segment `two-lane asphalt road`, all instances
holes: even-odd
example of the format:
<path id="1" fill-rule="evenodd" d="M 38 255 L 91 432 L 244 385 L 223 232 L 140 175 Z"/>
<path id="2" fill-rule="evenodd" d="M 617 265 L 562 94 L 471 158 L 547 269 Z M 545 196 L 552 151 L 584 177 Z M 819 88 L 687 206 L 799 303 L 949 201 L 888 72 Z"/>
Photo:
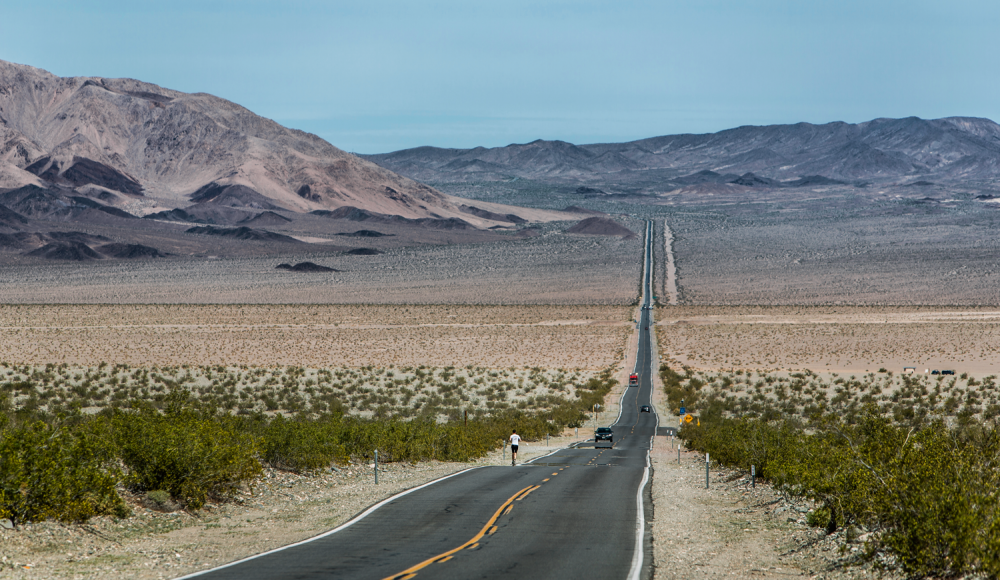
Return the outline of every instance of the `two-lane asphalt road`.
<path id="1" fill-rule="evenodd" d="M 592 441 L 516 466 L 496 466 L 471 469 L 391 498 L 336 530 L 308 541 L 189 577 L 215 580 L 336 578 L 379 579 L 558 578 L 572 579 L 589 578 L 637 579 L 650 577 L 644 509 L 644 495 L 649 476 L 648 451 L 658 422 L 655 413 L 640 413 L 640 406 L 650 404 L 652 360 L 648 328 L 650 324 L 652 223 L 647 225 L 643 306 L 635 371 L 640 375 L 640 387 L 626 389 L 621 401 L 621 413 L 614 425 L 614 443 L 612 448 L 595 448 Z"/>

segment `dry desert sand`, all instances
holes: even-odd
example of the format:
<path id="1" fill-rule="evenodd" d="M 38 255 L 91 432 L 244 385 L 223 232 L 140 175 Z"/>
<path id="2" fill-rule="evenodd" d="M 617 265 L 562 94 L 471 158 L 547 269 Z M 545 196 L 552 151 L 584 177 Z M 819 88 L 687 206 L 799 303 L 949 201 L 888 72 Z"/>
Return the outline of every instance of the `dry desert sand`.
<path id="1" fill-rule="evenodd" d="M 608 306 L 546 306 L 302 305 L 140 305 L 118 306 L 88 305 L 0 305 L 0 360 L 18 364 L 125 364 L 135 366 L 168 365 L 298 365 L 311 367 L 415 365 L 504 368 L 524 367 L 604 369 L 621 361 L 627 336 L 632 332 L 629 308 Z"/>
<path id="2" fill-rule="evenodd" d="M 816 372 L 863 373 L 884 368 L 900 373 L 904 367 L 917 367 L 917 373 L 935 369 L 951 369 L 977 376 L 1000 373 L 1000 308 L 979 307 L 694 307 L 679 306 L 659 309 L 656 316 L 661 358 L 702 370 L 739 369 L 808 369 Z"/>
<path id="3" fill-rule="evenodd" d="M 218 364 L 335 366 L 447 364 L 502 368 L 531 366 L 600 369 L 615 366 L 620 382 L 634 365 L 635 308 L 616 306 L 398 306 L 141 305 L 11 305 L 0 307 L 0 359 L 20 364 Z M 41 522 L 4 534 L 5 571 L 16 577 L 171 577 L 304 538 L 334 526 L 387 495 L 468 466 L 423 464 L 416 467 L 387 465 L 384 487 L 374 488 L 366 465 L 353 465 L 313 479 L 275 472 L 241 502 L 215 506 L 195 517 L 185 513 L 161 514 L 136 506 L 137 516 L 117 522 L 103 517 L 83 527 Z M 989 372 L 1000 327 L 1000 311 L 969 308 L 777 308 L 672 306 L 657 309 L 657 340 L 662 362 L 689 364 L 697 369 L 754 368 L 809 368 L 821 372 L 873 369 L 883 366 L 955 361 L 957 370 Z M 809 504 L 796 503 L 761 484 L 751 491 L 744 474 L 712 468 L 711 487 L 705 490 L 703 458 L 682 450 L 680 464 L 670 438 L 656 436 L 651 456 L 654 514 L 651 524 L 655 578 L 747 577 L 865 577 L 870 570 L 836 568 L 859 547 L 839 537 L 821 537 L 804 523 Z M 653 400 L 664 426 L 675 425 L 657 377 Z M 549 447 L 527 445 L 533 456 L 590 434 L 584 429 L 552 441 Z M 599 423 L 614 422 L 621 386 L 608 395 Z M 495 452 L 476 465 L 502 462 Z M 252 534 L 251 541 L 234 540 Z"/>

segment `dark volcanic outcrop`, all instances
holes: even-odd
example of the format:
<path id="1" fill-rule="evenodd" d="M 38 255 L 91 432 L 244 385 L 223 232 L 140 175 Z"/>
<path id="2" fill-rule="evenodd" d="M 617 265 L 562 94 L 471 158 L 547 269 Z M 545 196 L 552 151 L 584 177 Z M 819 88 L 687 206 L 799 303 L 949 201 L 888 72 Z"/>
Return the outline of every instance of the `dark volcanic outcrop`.
<path id="1" fill-rule="evenodd" d="M 620 236 L 624 238 L 632 238 L 637 237 L 635 233 L 614 221 L 608 218 L 600 217 L 592 217 L 583 220 L 566 230 L 566 233 L 575 234 L 609 236 Z"/>
<path id="2" fill-rule="evenodd" d="M 279 242 L 301 244 L 302 242 L 292 237 L 264 230 L 254 229 L 246 227 L 230 228 L 226 228 L 211 226 L 200 226 L 184 230 L 188 233 L 215 236 L 234 239 L 258 241 Z"/>
<path id="3" fill-rule="evenodd" d="M 62 163 L 50 156 L 44 156 L 23 169 L 28 172 L 38 176 L 51 184 L 72 187 L 93 185 L 141 197 L 143 193 L 142 185 L 132 177 L 102 163 L 83 157 L 75 156 L 66 163 Z"/>
<path id="4" fill-rule="evenodd" d="M 229 207 L 259 209 L 283 209 L 274 203 L 266 197 L 254 190 L 244 185 L 223 185 L 213 182 L 204 186 L 192 194 L 190 200 L 196 203 L 209 203 Z"/>
<path id="5" fill-rule="evenodd" d="M 265 211 L 255 216 L 246 218 L 237 223 L 241 224 L 263 226 L 277 226 L 284 225 L 291 222 L 291 219 L 283 216 L 272 211 Z"/>
<path id="6" fill-rule="evenodd" d="M 135 216 L 117 208 L 105 205 L 93 199 L 75 194 L 69 190 L 44 188 L 34 185 L 29 185 L 15 189 L 0 194 L 0 204 L 24 216 L 35 219 L 60 219 L 77 217 L 90 208 L 121 218 L 131 219 Z"/>
<path id="7" fill-rule="evenodd" d="M 112 258 L 127 259 L 158 258 L 167 256 L 155 248 L 139 244 L 112 243 L 100 246 L 96 248 L 100 253 Z"/>
<path id="8" fill-rule="evenodd" d="M 372 230 L 362 229 L 354 232 L 346 233 L 340 233 L 334 234 L 339 236 L 360 237 L 369 237 L 373 238 L 378 237 L 394 236 L 396 234 L 387 234 Z"/>
<path id="9" fill-rule="evenodd" d="M 185 208 L 162 211 L 144 216 L 144 219 L 153 219 L 157 220 L 216 225 L 234 225 L 242 223 L 249 219 L 252 219 L 255 215 L 252 211 L 208 203 L 200 203 Z"/>
<path id="10" fill-rule="evenodd" d="M 8 234 L 0 233 L 0 249 L 9 250 L 23 250 L 31 248 L 36 248 L 49 242 L 51 239 L 43 234 L 31 232 L 17 232 Z"/>
<path id="11" fill-rule="evenodd" d="M 0 205 L 0 226 L 4 226 L 9 228 L 16 229 L 28 223 L 28 219 L 18 213 L 3 205 Z"/>
<path id="12" fill-rule="evenodd" d="M 514 214 L 501 214 L 493 212 L 476 207 L 462 204 L 459 208 L 462 212 L 489 220 L 517 224 L 527 223 L 526 220 Z"/>
<path id="13" fill-rule="evenodd" d="M 760 177 L 751 172 L 749 172 L 731 181 L 731 183 L 748 187 L 780 187 L 781 183 L 775 180 Z"/>
<path id="14" fill-rule="evenodd" d="M 338 272 L 339 270 L 309 262 L 301 262 L 294 265 L 286 263 L 280 264 L 275 268 L 294 272 Z"/>
<path id="15" fill-rule="evenodd" d="M 382 251 L 372 248 L 356 248 L 344 252 L 344 254 L 349 255 L 378 255 L 383 253 Z"/>
<path id="16" fill-rule="evenodd" d="M 85 261 L 97 260 L 101 259 L 101 255 L 85 244 L 78 242 L 52 242 L 28 253 L 29 256 L 40 257 L 52 260 Z"/>
<path id="17" fill-rule="evenodd" d="M 410 219 L 397 215 L 389 215 L 377 213 L 354 207 L 346 206 L 333 211 L 319 210 L 310 213 L 332 219 L 341 219 L 350 221 L 374 223 L 388 225 L 402 225 L 441 230 L 469 230 L 478 229 L 471 224 L 459 218 L 442 218 L 438 217 L 430 218 Z"/>

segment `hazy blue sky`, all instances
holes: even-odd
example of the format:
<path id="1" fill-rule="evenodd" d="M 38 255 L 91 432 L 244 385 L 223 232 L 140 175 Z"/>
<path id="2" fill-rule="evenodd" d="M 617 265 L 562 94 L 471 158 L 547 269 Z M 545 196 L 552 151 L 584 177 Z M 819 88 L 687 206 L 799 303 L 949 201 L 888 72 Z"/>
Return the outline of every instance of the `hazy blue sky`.
<path id="1" fill-rule="evenodd" d="M 207 92 L 232 100 L 280 123 L 315 133 L 347 151 L 375 153 L 422 145 L 450 147 L 494 146 L 543 138 L 583 143 L 626 140 L 683 132 L 704 133 L 747 124 L 869 120 L 878 117 L 978 115 L 1000 121 L 1000 3 L 993 1 L 768 0 L 550 1 L 536 0 L 391 2 L 172 0 L 162 2 L 52 1 L 0 7 L 0 59 L 36 66 L 62 76 L 132 77 L 186 92 Z"/>

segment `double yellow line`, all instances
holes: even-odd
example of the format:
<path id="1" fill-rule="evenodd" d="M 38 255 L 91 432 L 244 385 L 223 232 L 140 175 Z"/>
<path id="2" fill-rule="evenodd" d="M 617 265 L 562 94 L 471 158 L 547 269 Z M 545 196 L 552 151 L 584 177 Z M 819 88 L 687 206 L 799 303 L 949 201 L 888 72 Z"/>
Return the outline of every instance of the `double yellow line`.
<path id="1" fill-rule="evenodd" d="M 470 540 L 458 547 L 428 559 L 399 573 L 388 577 L 383 580 L 408 580 L 416 576 L 417 572 L 431 564 L 448 561 L 458 552 L 464 549 L 470 549 L 478 547 L 478 542 L 487 534 L 491 535 L 497 531 L 495 523 L 498 518 L 507 513 L 512 509 L 514 501 L 519 501 L 541 486 L 533 485 L 522 489 L 504 502 L 481 530 Z"/>

